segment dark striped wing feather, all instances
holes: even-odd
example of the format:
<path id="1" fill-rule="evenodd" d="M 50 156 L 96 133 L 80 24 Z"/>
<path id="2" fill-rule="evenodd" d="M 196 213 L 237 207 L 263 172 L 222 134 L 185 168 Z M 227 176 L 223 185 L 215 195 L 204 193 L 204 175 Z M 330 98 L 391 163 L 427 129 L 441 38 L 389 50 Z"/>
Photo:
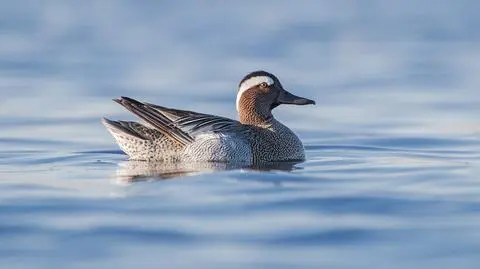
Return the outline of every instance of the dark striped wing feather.
<path id="1" fill-rule="evenodd" d="M 206 132 L 222 132 L 226 133 L 233 132 L 240 132 L 247 131 L 246 126 L 237 121 L 228 118 L 205 114 L 197 113 L 194 115 L 188 115 L 177 119 L 174 123 L 182 129 L 187 131 L 188 133 L 195 134 Z"/>
<path id="2" fill-rule="evenodd" d="M 186 145 L 194 141 L 195 135 L 206 132 L 234 132 L 239 133 L 248 132 L 249 128 L 237 121 L 228 118 L 194 112 L 190 111 L 173 109 L 147 103 L 142 103 L 127 97 L 122 97 L 119 99 L 115 99 L 115 101 L 137 116 L 145 121 L 164 135 L 181 144 Z"/>

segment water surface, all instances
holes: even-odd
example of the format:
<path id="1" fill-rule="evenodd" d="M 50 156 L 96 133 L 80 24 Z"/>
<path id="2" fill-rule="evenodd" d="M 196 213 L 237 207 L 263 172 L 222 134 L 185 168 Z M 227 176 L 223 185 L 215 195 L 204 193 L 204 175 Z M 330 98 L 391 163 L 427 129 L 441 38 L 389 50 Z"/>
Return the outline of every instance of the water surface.
<path id="1" fill-rule="evenodd" d="M 135 267 L 208 268 L 477 268 L 480 261 L 480 177 L 480 97 L 478 72 L 480 65 L 478 2 L 405 1 L 387 5 L 381 1 L 354 2 L 310 1 L 300 4 L 272 1 L 204 4 L 171 2 L 134 4 L 126 1 L 38 3 L 0 3 L 0 126 L 0 268 L 130 268 Z M 235 118 L 236 85 L 244 74 L 262 68 L 276 74 L 290 92 L 317 100 L 317 106 L 301 107 L 283 106 L 275 110 L 275 116 L 298 133 L 306 147 L 307 161 L 285 169 L 212 171 L 208 168 L 184 173 L 169 169 L 167 177 L 163 166 L 149 167 L 127 161 L 99 120 L 104 116 L 116 119 L 135 119 L 110 99 L 123 95 L 158 104 Z"/>

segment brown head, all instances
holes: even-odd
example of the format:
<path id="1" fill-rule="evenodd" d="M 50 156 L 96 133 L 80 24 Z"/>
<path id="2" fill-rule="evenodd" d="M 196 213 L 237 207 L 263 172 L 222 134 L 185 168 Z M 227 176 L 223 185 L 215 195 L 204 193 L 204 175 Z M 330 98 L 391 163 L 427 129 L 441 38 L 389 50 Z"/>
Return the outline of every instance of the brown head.
<path id="1" fill-rule="evenodd" d="M 240 82 L 236 102 L 240 120 L 240 123 L 254 125 L 264 125 L 270 123 L 273 117 L 271 111 L 278 106 L 282 104 L 289 104 L 300 105 L 315 104 L 315 101 L 305 98 L 293 95 L 284 89 L 277 77 L 272 74 L 265 71 L 255 71 L 245 76 Z"/>

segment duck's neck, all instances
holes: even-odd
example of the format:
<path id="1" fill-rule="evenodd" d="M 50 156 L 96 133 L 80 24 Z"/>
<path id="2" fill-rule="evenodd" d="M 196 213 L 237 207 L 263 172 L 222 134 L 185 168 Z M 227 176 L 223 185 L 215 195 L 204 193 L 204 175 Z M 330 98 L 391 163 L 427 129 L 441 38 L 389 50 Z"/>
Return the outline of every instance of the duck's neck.
<path id="1" fill-rule="evenodd" d="M 258 126 L 263 127 L 271 125 L 274 119 L 273 115 L 272 115 L 270 107 L 266 106 L 265 103 L 257 98 L 242 98 L 239 103 L 238 107 L 239 119 L 242 124 Z"/>

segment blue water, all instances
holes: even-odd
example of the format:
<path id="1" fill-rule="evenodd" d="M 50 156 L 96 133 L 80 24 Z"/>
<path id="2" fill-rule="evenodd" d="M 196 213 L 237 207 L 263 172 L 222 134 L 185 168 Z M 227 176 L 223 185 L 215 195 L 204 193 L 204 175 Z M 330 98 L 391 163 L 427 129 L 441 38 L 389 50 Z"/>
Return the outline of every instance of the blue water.
<path id="1" fill-rule="evenodd" d="M 205 2 L 101 1 L 3 1 L 0 5 L 0 231 L 0 268 L 394 268 L 477 268 L 480 263 L 480 89 L 479 3 L 475 1 L 305 1 L 301 3 L 274 1 Z M 295 131 L 304 142 L 308 161 L 283 169 L 215 170 L 211 167 L 191 168 L 154 166 L 127 161 L 99 120 L 104 116 L 116 119 L 136 119 L 110 99 L 123 95 L 167 106 L 234 117 L 237 82 L 248 72 L 263 68 L 277 75 L 290 92 L 317 100 L 317 106 L 276 108 L 275 116 Z"/>

